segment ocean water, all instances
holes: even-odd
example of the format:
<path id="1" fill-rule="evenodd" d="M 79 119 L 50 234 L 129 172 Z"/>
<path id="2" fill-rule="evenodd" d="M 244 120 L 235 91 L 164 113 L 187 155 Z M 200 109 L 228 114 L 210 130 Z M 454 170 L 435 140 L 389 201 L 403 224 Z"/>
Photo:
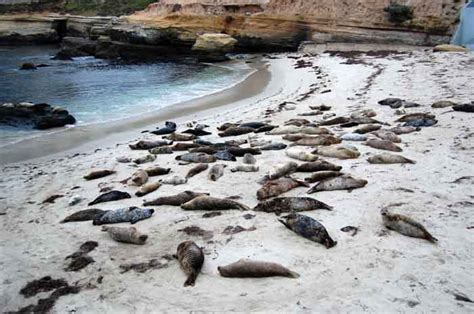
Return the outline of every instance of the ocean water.
<path id="1" fill-rule="evenodd" d="M 253 71 L 242 63 L 223 66 L 206 64 L 165 62 L 129 64 L 123 62 L 102 60 L 91 57 L 76 58 L 72 61 L 63 61 L 50 59 L 58 51 L 56 46 L 8 47 L 0 47 L 0 103 L 21 102 L 46 103 L 66 108 L 77 120 L 77 125 L 96 123 L 105 123 L 160 109 L 184 101 L 210 94 L 227 88 L 240 82 Z M 0 124 L 0 146 L 13 143 L 29 137 L 40 136 L 46 131 L 27 130 Z M 25 62 L 49 65 L 32 71 L 23 71 L 18 68 Z"/>

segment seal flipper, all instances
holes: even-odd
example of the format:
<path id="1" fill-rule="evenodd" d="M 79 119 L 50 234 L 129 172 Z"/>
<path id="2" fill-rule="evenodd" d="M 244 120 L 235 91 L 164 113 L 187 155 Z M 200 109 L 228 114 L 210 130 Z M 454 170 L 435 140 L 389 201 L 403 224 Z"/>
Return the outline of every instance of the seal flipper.
<path id="1" fill-rule="evenodd" d="M 295 279 L 300 277 L 300 274 L 296 272 L 290 270 L 288 275 L 287 277 L 291 278 L 295 278 Z"/>
<path id="2" fill-rule="evenodd" d="M 286 227 L 291 230 L 292 230 L 290 226 L 286 221 L 278 219 L 278 221 L 284 225 Z"/>
<path id="3" fill-rule="evenodd" d="M 198 274 L 198 272 L 195 272 L 195 271 L 191 273 L 188 277 L 184 284 L 185 287 L 190 286 L 194 286 L 195 284 L 196 279 Z"/>
<path id="4" fill-rule="evenodd" d="M 435 244 L 438 242 L 438 239 L 433 236 L 427 231 L 425 231 L 425 239 Z"/>

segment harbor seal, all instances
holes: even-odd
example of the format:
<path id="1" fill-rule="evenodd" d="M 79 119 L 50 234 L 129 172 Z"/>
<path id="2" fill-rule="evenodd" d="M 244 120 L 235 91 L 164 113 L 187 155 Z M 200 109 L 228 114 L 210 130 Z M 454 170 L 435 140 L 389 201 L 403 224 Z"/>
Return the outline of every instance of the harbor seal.
<path id="1" fill-rule="evenodd" d="M 156 155 L 161 154 L 172 154 L 173 152 L 173 148 L 172 150 L 171 146 L 164 146 L 160 147 L 157 147 L 149 150 L 149 153 L 152 154 Z"/>
<path id="2" fill-rule="evenodd" d="M 350 148 L 342 146 L 328 146 L 326 147 L 320 147 L 313 151 L 312 154 L 317 154 L 322 156 L 335 158 L 342 159 L 354 159 L 359 157 L 360 156 L 360 152 L 355 148 Z"/>
<path id="3" fill-rule="evenodd" d="M 187 143 L 179 142 L 177 143 L 171 147 L 172 151 L 185 151 L 196 148 L 199 148 L 201 145 L 194 143 Z"/>
<path id="4" fill-rule="evenodd" d="M 215 156 L 204 153 L 186 153 L 186 154 L 178 156 L 174 159 L 187 162 L 202 163 L 212 163 L 216 161 L 217 159 Z"/>
<path id="5" fill-rule="evenodd" d="M 176 256 L 179 262 L 182 269 L 188 277 L 187 278 L 183 286 L 194 286 L 195 282 L 204 262 L 204 255 L 203 251 L 197 244 L 192 241 L 186 241 L 179 244 L 177 250 Z"/>
<path id="6" fill-rule="evenodd" d="M 409 122 L 422 119 L 435 119 L 435 115 L 430 113 L 423 113 L 417 112 L 419 113 L 413 113 L 407 114 L 403 116 L 396 120 L 396 122 Z"/>
<path id="7" fill-rule="evenodd" d="M 299 274 L 290 270 L 283 266 L 279 264 L 270 262 L 258 261 L 247 259 L 241 259 L 234 263 L 224 266 L 218 266 L 218 271 L 222 277 L 237 278 L 253 278 L 272 277 L 276 276 L 292 278 L 298 278 Z"/>
<path id="8" fill-rule="evenodd" d="M 228 152 L 237 157 L 242 157 L 246 154 L 259 155 L 261 154 L 261 150 L 257 148 L 248 148 L 234 147 L 230 147 L 226 149 Z"/>
<path id="9" fill-rule="evenodd" d="M 317 161 L 304 163 L 299 165 L 296 171 L 297 172 L 308 172 L 327 171 L 339 171 L 343 168 L 341 166 L 328 162 L 324 160 L 319 160 Z"/>
<path id="10" fill-rule="evenodd" d="M 244 210 L 251 210 L 248 206 L 227 198 L 223 199 L 216 198 L 204 195 L 205 196 L 199 196 L 181 205 L 181 208 L 185 210 L 206 210 L 210 211 L 221 210 L 229 210 L 233 209 Z"/>
<path id="11" fill-rule="evenodd" d="M 294 145 L 303 146 L 321 146 L 319 145 L 326 146 L 341 143 L 341 139 L 338 138 L 331 135 L 321 135 L 317 136 L 312 136 L 304 137 L 301 139 L 294 142 Z"/>
<path id="12" fill-rule="evenodd" d="M 259 167 L 255 165 L 247 164 L 241 164 L 243 165 L 238 165 L 232 168 L 231 167 L 231 172 L 257 172 L 259 171 Z"/>
<path id="13" fill-rule="evenodd" d="M 254 211 L 273 212 L 278 215 L 285 212 L 298 212 L 315 210 L 319 209 L 332 210 L 333 207 L 313 198 L 307 197 L 278 197 L 280 198 L 275 198 L 258 203 L 253 209 Z"/>
<path id="14" fill-rule="evenodd" d="M 133 173 L 131 177 L 128 181 L 128 185 L 137 186 L 141 186 L 147 182 L 149 177 L 146 171 L 141 169 L 140 169 Z"/>
<path id="15" fill-rule="evenodd" d="M 170 168 L 165 168 L 157 166 L 153 167 L 150 167 L 145 169 L 145 171 L 149 177 L 156 176 L 164 175 L 168 174 L 171 170 Z"/>
<path id="16" fill-rule="evenodd" d="M 162 205 L 181 206 L 181 205 L 190 201 L 195 198 L 200 196 L 209 195 L 209 193 L 202 193 L 190 191 L 185 191 L 175 195 L 160 197 L 155 199 L 151 201 L 144 202 L 142 206 L 158 206 Z"/>
<path id="17" fill-rule="evenodd" d="M 383 223 L 388 229 L 396 231 L 406 236 L 420 238 L 425 239 L 435 244 L 438 240 L 434 237 L 427 231 L 423 225 L 409 217 L 402 215 L 389 212 L 385 207 L 381 212 Z"/>
<path id="18" fill-rule="evenodd" d="M 269 180 L 275 180 L 282 177 L 289 175 L 295 172 L 298 166 L 298 164 L 294 162 L 287 162 L 276 166 L 267 176 Z"/>
<path id="19" fill-rule="evenodd" d="M 135 227 L 130 227 L 126 228 L 124 227 L 102 226 L 101 231 L 107 232 L 110 237 L 114 240 L 118 242 L 134 244 L 143 245 L 146 241 L 148 239 L 148 235 L 140 233 Z"/>
<path id="20" fill-rule="evenodd" d="M 262 151 L 275 150 L 282 150 L 288 147 L 289 146 L 283 143 L 276 142 L 272 142 L 267 144 L 266 144 L 258 148 Z"/>
<path id="21" fill-rule="evenodd" d="M 302 128 L 301 126 L 300 132 L 301 134 L 314 135 L 320 135 L 327 134 L 329 135 L 333 133 L 326 128 L 317 127 L 311 126 L 303 126 Z"/>
<path id="22" fill-rule="evenodd" d="M 156 159 L 156 155 L 150 154 L 137 158 L 133 159 L 133 162 L 136 164 L 142 164 L 155 161 Z"/>
<path id="23" fill-rule="evenodd" d="M 283 135 L 300 133 L 301 131 L 301 127 L 293 125 L 288 125 L 284 126 L 281 126 L 276 128 L 266 133 L 269 135 Z"/>
<path id="24" fill-rule="evenodd" d="M 304 179 L 307 182 L 312 183 L 324 180 L 330 178 L 336 177 L 342 175 L 342 173 L 338 171 L 317 171 L 319 172 L 314 172 L 311 176 Z"/>
<path id="25" fill-rule="evenodd" d="M 123 199 L 132 198 L 131 197 L 130 193 L 113 190 L 108 192 L 107 192 L 100 195 L 87 205 L 90 205 L 88 206 L 94 205 L 100 203 L 114 201 Z"/>
<path id="26" fill-rule="evenodd" d="M 256 159 L 252 154 L 246 153 L 243 157 L 242 163 L 251 165 L 256 164 Z"/>
<path id="27" fill-rule="evenodd" d="M 218 149 L 212 146 L 202 146 L 194 148 L 193 148 L 189 150 L 189 153 L 205 153 L 211 155 L 212 155 L 218 152 Z"/>
<path id="28" fill-rule="evenodd" d="M 257 192 L 257 200 L 261 200 L 280 195 L 297 187 L 302 186 L 309 187 L 309 184 L 303 181 L 294 179 L 290 177 L 283 177 L 281 178 L 267 181 Z"/>
<path id="29" fill-rule="evenodd" d="M 208 175 L 208 179 L 212 181 L 216 181 L 221 177 L 224 175 L 224 170 L 226 166 L 227 165 L 219 164 L 214 164 L 210 169 Z"/>
<path id="30" fill-rule="evenodd" d="M 168 134 L 172 133 L 176 131 L 177 127 L 176 123 L 170 121 L 166 121 L 165 123 L 165 127 L 161 128 L 156 128 L 158 129 L 151 132 L 150 133 L 157 135 L 161 135 Z"/>
<path id="31" fill-rule="evenodd" d="M 84 179 L 88 180 L 92 180 L 100 178 L 116 173 L 116 172 L 117 171 L 104 169 L 105 170 L 96 170 L 91 172 L 83 177 Z"/>
<path id="32" fill-rule="evenodd" d="M 413 160 L 411 160 L 400 155 L 398 155 L 387 153 L 382 153 L 384 154 L 379 154 L 372 156 L 371 156 L 367 159 L 369 163 L 376 164 L 387 164 L 406 163 L 414 164 L 417 163 Z"/>
<path id="33" fill-rule="evenodd" d="M 361 179 L 356 179 L 348 175 L 340 175 L 342 176 L 326 179 L 318 182 L 310 189 L 305 193 L 309 194 L 322 191 L 350 190 L 361 188 L 367 185 L 367 180 Z"/>
<path id="34" fill-rule="evenodd" d="M 185 178 L 188 179 L 208 169 L 209 167 L 209 165 L 205 163 L 201 163 L 197 165 L 189 170 Z"/>
<path id="35" fill-rule="evenodd" d="M 236 157 L 228 151 L 226 150 L 221 150 L 223 151 L 219 151 L 213 155 L 216 159 L 226 161 L 236 161 Z"/>
<path id="36" fill-rule="evenodd" d="M 357 128 L 354 132 L 355 133 L 360 134 L 364 134 L 375 131 L 380 130 L 382 126 L 379 124 L 366 124 Z"/>
<path id="37" fill-rule="evenodd" d="M 298 160 L 303 161 L 315 161 L 319 157 L 315 155 L 304 150 L 298 148 L 292 147 L 293 148 L 288 148 L 285 152 L 288 157 Z"/>
<path id="38" fill-rule="evenodd" d="M 367 140 L 367 135 L 363 134 L 353 133 L 347 133 L 340 136 L 341 141 L 342 140 L 347 141 L 363 141 Z"/>
<path id="39" fill-rule="evenodd" d="M 229 127 L 224 131 L 220 133 L 218 133 L 218 136 L 223 137 L 236 136 L 254 132 L 255 130 L 254 128 L 248 127 Z"/>
<path id="40" fill-rule="evenodd" d="M 168 177 L 161 180 L 159 181 L 163 184 L 174 185 L 181 185 L 187 183 L 187 179 L 179 176 L 170 176 L 172 177 Z"/>
<path id="41" fill-rule="evenodd" d="M 163 138 L 173 141 L 191 141 L 197 138 L 196 137 L 196 136 L 192 134 L 174 133 L 171 134 L 166 136 Z"/>
<path id="42" fill-rule="evenodd" d="M 60 223 L 74 222 L 87 221 L 92 220 L 101 215 L 105 213 L 106 211 L 99 209 L 91 208 L 93 209 L 87 209 L 76 212 L 70 215 L 63 219 Z"/>
<path id="43" fill-rule="evenodd" d="M 398 136 L 393 132 L 386 130 L 377 130 L 379 131 L 374 131 L 370 133 L 372 134 L 383 140 L 388 140 L 394 143 L 401 143 L 401 138 Z"/>
<path id="44" fill-rule="evenodd" d="M 384 150 L 396 152 L 400 152 L 403 150 L 402 149 L 391 141 L 373 138 L 369 139 L 365 142 L 365 146 L 366 145 L 373 148 Z"/>
<path id="45" fill-rule="evenodd" d="M 138 197 L 141 197 L 145 195 L 153 192 L 158 189 L 161 185 L 161 183 L 159 182 L 149 182 L 140 187 L 140 189 L 134 194 Z"/>
<path id="46" fill-rule="evenodd" d="M 134 207 L 125 207 L 127 208 L 122 208 L 114 210 L 110 210 L 100 216 L 96 217 L 93 221 L 93 225 L 111 224 L 116 223 L 129 222 L 134 225 L 137 222 L 151 217 L 155 210 L 151 209 Z"/>
<path id="47" fill-rule="evenodd" d="M 419 119 L 411 121 L 410 121 L 403 124 L 403 126 L 422 127 L 429 127 L 434 125 L 438 123 L 438 120 L 434 119 Z"/>
<path id="48" fill-rule="evenodd" d="M 342 175 L 340 176 L 326 179 L 318 182 L 312 188 L 307 191 L 308 194 L 310 194 L 321 191 L 347 190 L 351 190 L 364 187 L 369 181 L 362 179 L 356 179 L 348 175 Z"/>
<path id="49" fill-rule="evenodd" d="M 173 141 L 163 140 L 159 140 L 151 141 L 145 140 L 141 140 L 134 144 L 129 144 L 129 147 L 133 150 L 149 150 L 157 147 L 171 145 Z"/>
<path id="50" fill-rule="evenodd" d="M 312 241 L 320 243 L 326 246 L 327 250 L 328 249 L 333 247 L 338 243 L 332 239 L 324 226 L 316 220 L 310 217 L 300 214 L 293 213 L 282 217 L 284 219 L 278 219 L 284 226 L 293 231 L 297 234 Z"/>
<path id="51" fill-rule="evenodd" d="M 340 117 L 329 118 L 331 119 L 324 120 L 318 123 L 319 126 L 328 126 L 333 125 L 346 123 L 350 121 L 350 118 L 346 117 L 338 116 Z"/>
<path id="52" fill-rule="evenodd" d="M 388 130 L 390 131 L 396 134 L 396 135 L 407 134 L 414 132 L 420 131 L 421 129 L 420 127 L 406 126 L 398 126 L 390 129 Z"/>

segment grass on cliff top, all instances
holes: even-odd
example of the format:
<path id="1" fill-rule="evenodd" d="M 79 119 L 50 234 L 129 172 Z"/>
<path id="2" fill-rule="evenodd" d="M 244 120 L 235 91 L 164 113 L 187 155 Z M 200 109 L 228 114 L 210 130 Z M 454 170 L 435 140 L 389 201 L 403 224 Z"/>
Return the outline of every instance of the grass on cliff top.
<path id="1" fill-rule="evenodd" d="M 70 0 L 66 2 L 66 3 L 64 8 L 66 12 L 75 14 L 90 15 L 114 15 L 116 16 L 130 14 L 136 11 L 142 10 L 152 3 L 157 1 L 153 0 L 106 0 L 103 2 L 99 0 Z"/>

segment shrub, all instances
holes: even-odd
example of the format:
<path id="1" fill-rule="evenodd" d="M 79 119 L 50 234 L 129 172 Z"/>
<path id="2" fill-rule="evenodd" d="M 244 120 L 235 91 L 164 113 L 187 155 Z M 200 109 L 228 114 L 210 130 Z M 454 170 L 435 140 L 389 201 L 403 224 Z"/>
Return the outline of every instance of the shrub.
<path id="1" fill-rule="evenodd" d="M 413 18 L 413 9 L 409 6 L 400 4 L 393 2 L 389 5 L 383 10 L 389 14 L 389 20 L 390 22 L 399 24 L 404 22 Z"/>

